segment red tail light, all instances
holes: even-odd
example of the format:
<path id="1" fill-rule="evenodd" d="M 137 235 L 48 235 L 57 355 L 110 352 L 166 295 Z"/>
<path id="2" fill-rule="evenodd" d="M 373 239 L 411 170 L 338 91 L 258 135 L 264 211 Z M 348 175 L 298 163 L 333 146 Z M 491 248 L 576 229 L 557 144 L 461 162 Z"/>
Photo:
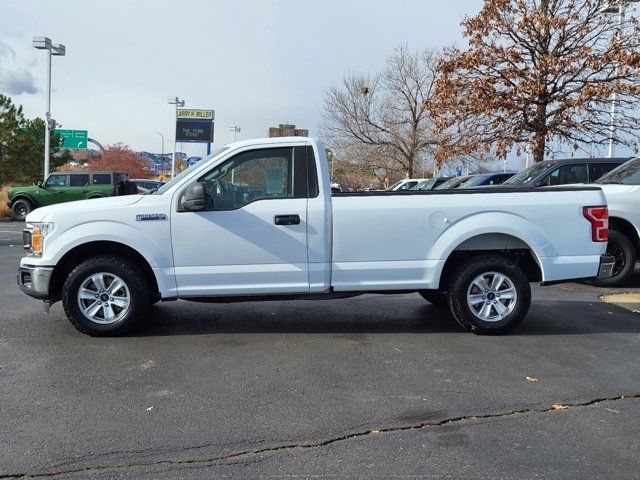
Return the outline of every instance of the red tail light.
<path id="1" fill-rule="evenodd" d="M 591 223 L 592 231 L 592 242 L 608 242 L 609 219 L 608 208 L 607 206 L 587 206 L 583 208 L 583 216 Z"/>

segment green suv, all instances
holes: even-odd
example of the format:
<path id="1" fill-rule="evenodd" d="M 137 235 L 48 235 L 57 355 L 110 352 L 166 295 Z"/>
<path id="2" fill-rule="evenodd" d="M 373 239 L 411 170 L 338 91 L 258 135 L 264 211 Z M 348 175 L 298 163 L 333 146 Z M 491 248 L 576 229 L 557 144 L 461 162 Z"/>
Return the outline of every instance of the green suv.
<path id="1" fill-rule="evenodd" d="M 21 187 L 14 187 L 9 190 L 8 197 L 8 205 L 12 210 L 13 217 L 22 222 L 30 212 L 36 208 L 43 206 L 77 200 L 97 198 L 116 195 L 119 184 L 128 182 L 128 174 L 123 172 L 103 171 L 88 172 L 84 171 L 72 171 L 68 172 L 55 172 L 50 174 L 44 183 L 40 183 L 36 185 Z"/>

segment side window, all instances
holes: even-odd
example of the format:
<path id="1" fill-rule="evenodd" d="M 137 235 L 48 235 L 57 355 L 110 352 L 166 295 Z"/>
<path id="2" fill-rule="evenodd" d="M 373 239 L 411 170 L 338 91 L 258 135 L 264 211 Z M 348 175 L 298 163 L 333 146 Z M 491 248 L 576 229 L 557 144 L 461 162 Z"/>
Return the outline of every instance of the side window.
<path id="1" fill-rule="evenodd" d="M 89 185 L 89 179 L 90 175 L 88 174 L 71 174 L 70 177 L 70 187 L 83 187 Z"/>
<path id="2" fill-rule="evenodd" d="M 65 187 L 67 184 L 68 175 L 66 174 L 51 174 L 47 179 L 45 186 L 50 187 Z"/>
<path id="3" fill-rule="evenodd" d="M 111 185 L 111 174 L 107 173 L 96 173 L 92 175 L 92 185 Z"/>
<path id="4" fill-rule="evenodd" d="M 594 182 L 604 175 L 618 166 L 620 164 L 612 163 L 593 163 L 589 165 L 589 181 L 590 183 Z"/>
<path id="5" fill-rule="evenodd" d="M 541 181 L 541 185 L 557 185 L 576 184 L 585 183 L 588 181 L 587 170 L 587 163 L 583 164 L 567 164 L 557 168 L 550 173 L 546 178 Z"/>
<path id="6" fill-rule="evenodd" d="M 207 210 L 228 210 L 237 209 L 258 200 L 294 198 L 294 181 L 293 148 L 274 148 L 243 152 L 239 154 L 207 173 L 197 181 L 205 183 L 205 192 L 207 199 Z M 306 180 L 303 186 L 306 191 Z"/>

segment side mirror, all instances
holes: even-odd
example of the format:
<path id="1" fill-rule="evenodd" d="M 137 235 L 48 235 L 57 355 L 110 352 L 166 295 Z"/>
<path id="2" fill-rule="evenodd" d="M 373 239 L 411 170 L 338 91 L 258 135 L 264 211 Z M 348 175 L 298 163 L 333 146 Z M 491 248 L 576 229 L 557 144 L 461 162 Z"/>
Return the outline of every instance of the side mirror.
<path id="1" fill-rule="evenodd" d="M 206 198 L 204 188 L 204 184 L 200 182 L 195 182 L 187 187 L 183 193 L 180 202 L 182 208 L 187 211 L 198 211 L 203 210 L 206 206 Z"/>
<path id="2" fill-rule="evenodd" d="M 38 181 L 35 185 L 40 188 L 43 188 L 43 183 L 42 181 Z"/>

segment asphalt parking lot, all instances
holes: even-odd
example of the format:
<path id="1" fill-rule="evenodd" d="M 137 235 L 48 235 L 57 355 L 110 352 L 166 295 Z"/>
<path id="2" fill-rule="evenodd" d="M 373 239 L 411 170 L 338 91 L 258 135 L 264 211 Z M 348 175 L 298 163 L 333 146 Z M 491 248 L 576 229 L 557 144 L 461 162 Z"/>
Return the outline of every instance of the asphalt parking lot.
<path id="1" fill-rule="evenodd" d="M 536 289 L 530 314 L 520 327 L 507 337 L 480 337 L 462 331 L 445 312 L 414 295 L 368 296 L 330 302 L 308 301 L 208 305 L 182 301 L 154 306 L 143 330 L 126 338 L 92 338 L 75 332 L 57 303 L 46 317 L 39 302 L 22 294 L 14 282 L 21 251 L 21 224 L 0 221 L 0 478 L 40 477 L 117 479 L 122 478 L 164 479 L 285 477 L 302 478 L 637 478 L 640 465 L 640 314 L 601 302 L 597 295 L 617 291 L 640 291 L 640 271 L 626 290 L 605 290 L 575 283 Z"/>

